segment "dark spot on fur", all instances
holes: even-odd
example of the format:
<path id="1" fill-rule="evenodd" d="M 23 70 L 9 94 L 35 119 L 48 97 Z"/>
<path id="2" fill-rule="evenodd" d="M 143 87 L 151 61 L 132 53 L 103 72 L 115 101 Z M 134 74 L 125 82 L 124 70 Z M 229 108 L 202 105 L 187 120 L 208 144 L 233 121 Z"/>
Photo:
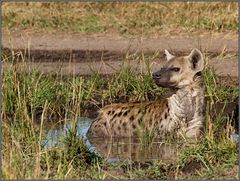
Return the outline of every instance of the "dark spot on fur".
<path id="1" fill-rule="evenodd" d="M 141 119 L 136 120 L 138 121 L 138 124 L 141 124 Z"/>
<path id="2" fill-rule="evenodd" d="M 125 121 L 123 124 L 124 129 L 126 129 L 127 124 L 126 123 Z"/>
<path id="3" fill-rule="evenodd" d="M 163 128 L 163 125 L 161 123 L 160 128 Z"/>
<path id="4" fill-rule="evenodd" d="M 118 130 L 121 130 L 121 128 L 122 127 L 118 126 Z"/>
<path id="5" fill-rule="evenodd" d="M 116 118 L 117 115 L 119 115 L 117 113 L 114 115 L 113 116 L 112 121 L 115 117 Z"/>
<path id="6" fill-rule="evenodd" d="M 138 114 L 142 113 L 141 112 L 141 110 L 138 110 Z"/>
<path id="7" fill-rule="evenodd" d="M 134 116 L 131 116 L 130 119 L 132 122 L 134 120 Z"/>
<path id="8" fill-rule="evenodd" d="M 136 125 L 134 124 L 132 124 L 132 128 L 135 129 L 136 127 Z"/>
<path id="9" fill-rule="evenodd" d="M 166 120 L 168 116 L 167 113 L 165 113 L 164 117 Z"/>
<path id="10" fill-rule="evenodd" d="M 122 114 L 122 112 L 119 112 L 117 115 L 119 118 Z"/>
<path id="11" fill-rule="evenodd" d="M 108 111 L 107 114 L 109 115 L 111 112 L 112 111 Z"/>
<path id="12" fill-rule="evenodd" d="M 103 123 L 106 128 L 106 124 L 108 123 L 105 122 Z"/>
<path id="13" fill-rule="evenodd" d="M 167 111 L 168 113 L 170 109 L 169 108 L 168 104 L 166 104 Z"/>
<path id="14" fill-rule="evenodd" d="M 123 116 L 127 116 L 127 114 L 131 111 L 128 110 L 124 112 Z"/>

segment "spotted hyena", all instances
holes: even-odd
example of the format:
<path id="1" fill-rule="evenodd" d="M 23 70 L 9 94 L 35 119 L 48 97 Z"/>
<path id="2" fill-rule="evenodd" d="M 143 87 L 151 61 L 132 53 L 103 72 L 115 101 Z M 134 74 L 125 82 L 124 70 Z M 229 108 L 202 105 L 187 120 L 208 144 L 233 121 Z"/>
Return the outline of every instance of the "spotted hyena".
<path id="1" fill-rule="evenodd" d="M 165 137 L 169 135 L 181 135 L 190 138 L 198 138 L 201 134 L 204 118 L 204 84 L 202 74 L 204 67 L 204 59 L 202 53 L 197 49 L 193 49 L 188 56 L 181 56 L 177 57 L 172 55 L 166 50 L 165 51 L 167 61 L 163 67 L 152 75 L 156 85 L 172 89 L 174 93 L 170 97 L 148 102 L 136 103 L 123 103 L 107 105 L 99 111 L 99 115 L 92 124 L 88 132 L 88 137 L 139 137 L 139 133 L 145 132 L 154 132 L 157 137 Z"/>

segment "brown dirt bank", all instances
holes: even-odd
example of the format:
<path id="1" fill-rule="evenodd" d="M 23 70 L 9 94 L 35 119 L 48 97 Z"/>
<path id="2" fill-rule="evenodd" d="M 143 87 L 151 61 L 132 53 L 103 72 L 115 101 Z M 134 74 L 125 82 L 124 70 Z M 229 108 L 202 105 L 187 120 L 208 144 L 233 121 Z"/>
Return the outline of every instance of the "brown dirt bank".
<path id="1" fill-rule="evenodd" d="M 60 73 L 63 75 L 75 75 L 73 76 L 89 75 L 94 72 L 98 72 L 99 74 L 106 75 L 112 74 L 118 72 L 123 65 L 129 67 L 137 73 L 145 73 L 147 70 L 147 65 L 143 62 L 139 62 L 139 60 L 132 60 L 128 62 L 124 62 L 121 60 L 110 60 L 108 61 L 103 61 L 77 62 L 79 63 L 71 62 L 40 62 L 36 63 L 32 62 L 20 62 L 15 64 L 17 70 L 22 71 L 27 71 L 37 69 L 46 74 L 55 74 Z M 228 60 L 224 61 L 217 59 L 213 59 L 209 60 L 207 66 L 214 69 L 217 75 L 222 76 L 238 77 L 238 62 L 236 57 Z M 153 72 L 158 70 L 164 63 L 163 59 L 157 59 L 149 63 L 150 67 Z M 3 69 L 5 69 L 12 64 L 11 63 L 3 63 Z"/>
<path id="2" fill-rule="evenodd" d="M 22 33 L 23 32 L 8 34 L 10 33 L 3 32 L 2 37 L 2 46 L 11 48 L 16 49 L 22 49 L 29 48 L 32 50 L 86 50 L 92 51 L 93 50 L 103 51 L 105 50 L 113 52 L 116 51 L 120 52 L 128 50 L 129 51 L 162 51 L 165 49 L 169 49 L 175 52 L 187 52 L 191 49 L 195 47 L 200 48 L 204 51 L 209 52 L 221 52 L 225 47 L 228 52 L 237 52 L 238 46 L 237 36 L 229 37 L 224 37 L 224 35 L 214 36 L 210 34 L 199 36 L 194 35 L 190 37 L 188 36 L 173 37 L 169 36 L 168 37 L 146 38 L 142 37 L 136 38 L 124 38 L 104 36 L 92 36 L 77 34 L 44 34 L 36 33 L 32 34 Z"/>
<path id="3" fill-rule="evenodd" d="M 192 48 L 196 47 L 201 49 L 209 57 L 208 66 L 216 70 L 217 75 L 237 77 L 238 75 L 237 60 L 237 54 L 238 48 L 237 37 L 228 38 L 223 36 L 213 36 L 209 35 L 188 37 L 173 37 L 143 38 L 132 38 L 128 39 L 114 37 L 90 36 L 83 36 L 79 34 L 25 34 L 27 33 L 9 34 L 3 32 L 2 39 L 2 48 L 5 59 L 8 62 L 14 61 L 11 59 L 13 51 L 15 55 L 15 63 L 19 56 L 24 56 L 24 61 L 29 62 L 25 68 L 25 64 L 19 63 L 19 70 L 30 70 L 26 67 L 34 68 L 38 67 L 43 73 L 55 73 L 59 71 L 64 75 L 87 75 L 95 71 L 99 72 L 101 74 L 112 74 L 119 70 L 122 65 L 122 59 L 128 55 L 127 53 L 133 54 L 137 53 L 139 55 L 144 52 L 145 57 L 154 57 L 150 63 L 153 72 L 162 66 L 164 55 L 164 49 L 168 49 L 175 55 L 185 55 L 189 53 Z M 138 72 L 142 72 L 146 71 L 145 65 L 136 61 L 134 55 L 127 64 Z M 231 56 L 227 58 L 220 56 L 226 54 L 230 54 Z"/>

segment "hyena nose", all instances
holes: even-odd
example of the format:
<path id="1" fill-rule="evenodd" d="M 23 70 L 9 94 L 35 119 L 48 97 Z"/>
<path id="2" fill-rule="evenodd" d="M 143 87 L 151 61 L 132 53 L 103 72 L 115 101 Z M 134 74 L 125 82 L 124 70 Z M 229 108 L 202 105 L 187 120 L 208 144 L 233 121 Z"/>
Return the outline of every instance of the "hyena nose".
<path id="1" fill-rule="evenodd" d="M 152 74 L 153 78 L 157 79 L 161 78 L 161 73 L 160 72 L 156 72 Z"/>

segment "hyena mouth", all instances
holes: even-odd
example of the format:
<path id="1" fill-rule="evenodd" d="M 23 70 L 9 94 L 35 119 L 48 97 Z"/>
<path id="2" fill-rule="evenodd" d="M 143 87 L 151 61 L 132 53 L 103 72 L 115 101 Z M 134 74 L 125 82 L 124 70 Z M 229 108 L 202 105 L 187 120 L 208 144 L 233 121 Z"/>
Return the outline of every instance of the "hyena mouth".
<path id="1" fill-rule="evenodd" d="M 160 87 L 167 88 L 175 88 L 176 86 L 174 83 L 168 82 L 159 81 L 159 79 L 154 79 L 155 84 Z"/>

